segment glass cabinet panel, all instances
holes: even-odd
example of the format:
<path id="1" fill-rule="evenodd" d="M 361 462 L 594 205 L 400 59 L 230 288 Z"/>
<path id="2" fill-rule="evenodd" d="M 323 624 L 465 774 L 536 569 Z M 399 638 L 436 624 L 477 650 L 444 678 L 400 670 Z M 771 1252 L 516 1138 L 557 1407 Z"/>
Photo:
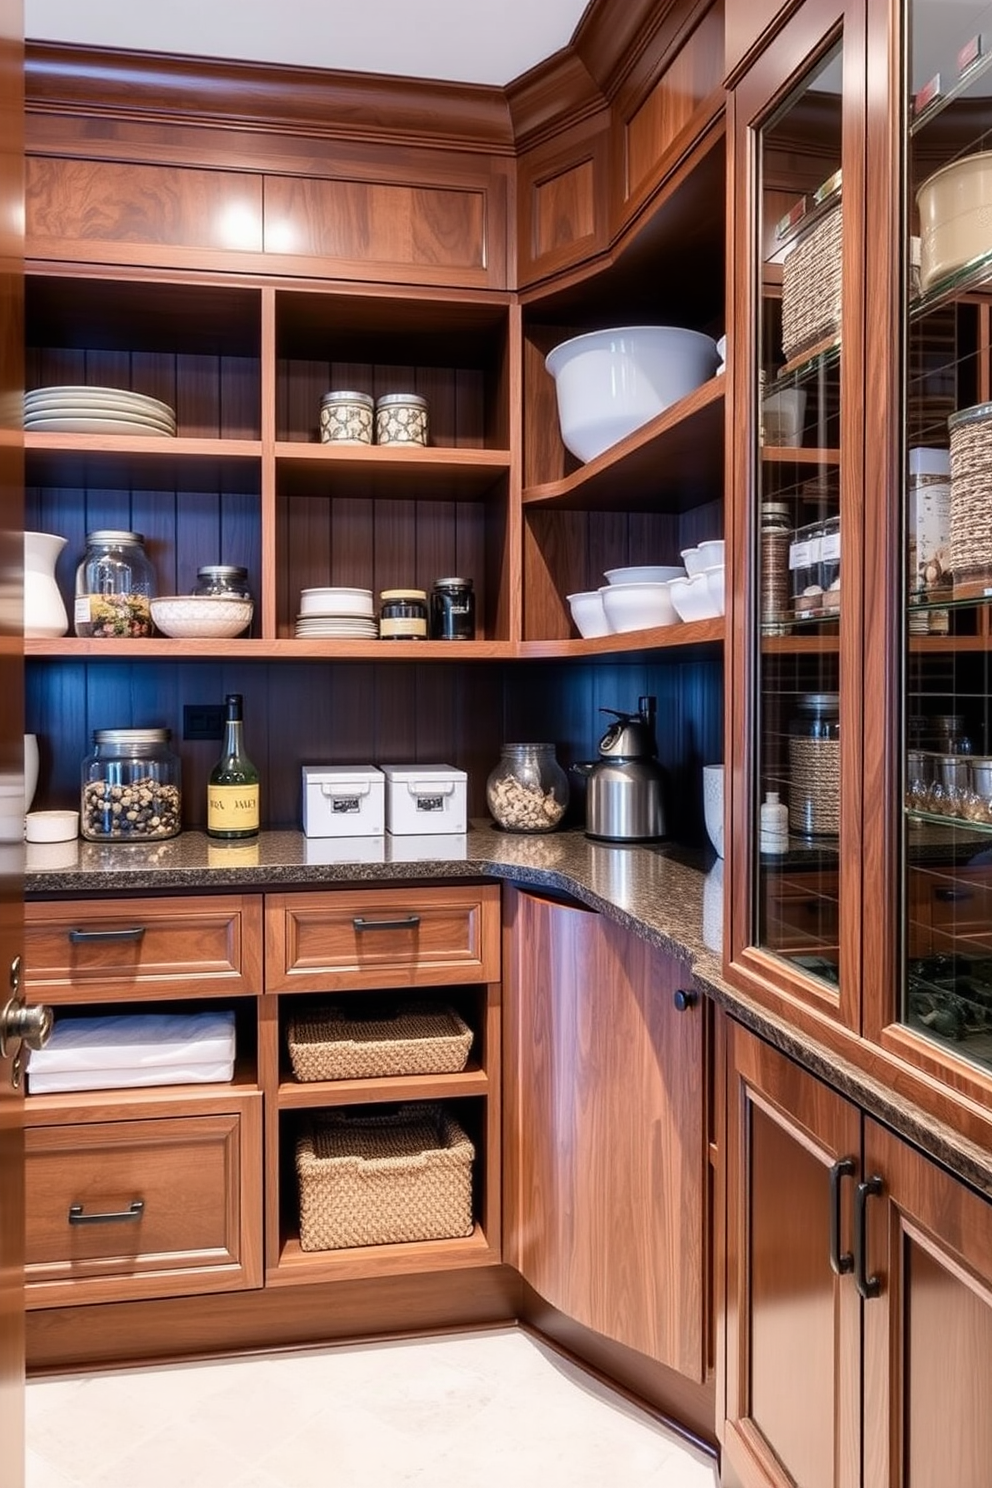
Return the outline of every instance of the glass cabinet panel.
<path id="1" fill-rule="evenodd" d="M 992 579 L 992 6 L 943 0 L 906 0 L 907 61 L 904 82 L 905 186 L 904 449 L 904 571 L 905 576 L 902 881 L 904 901 L 900 1017 L 911 1028 L 968 1061 L 992 1068 L 992 717 L 990 713 L 990 615 Z"/>
<path id="2" fill-rule="evenodd" d="M 842 44 L 840 40 L 811 64 L 754 134 L 758 241 L 756 259 L 757 439 L 753 470 L 756 597 L 753 720 L 753 943 L 799 967 L 835 992 L 839 980 L 840 784 L 840 633 L 844 623 L 842 573 L 841 325 L 845 291 L 842 268 L 843 192 Z"/>

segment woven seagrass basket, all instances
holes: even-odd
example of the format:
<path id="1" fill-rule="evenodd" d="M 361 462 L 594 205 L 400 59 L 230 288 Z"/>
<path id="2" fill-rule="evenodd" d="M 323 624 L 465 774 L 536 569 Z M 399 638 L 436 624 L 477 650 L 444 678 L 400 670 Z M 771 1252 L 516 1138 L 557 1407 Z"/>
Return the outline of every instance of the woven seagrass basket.
<path id="1" fill-rule="evenodd" d="M 992 584 L 992 402 L 959 411 L 949 418 L 951 481 L 950 514 L 950 562 L 955 592 L 959 596 L 985 593 Z"/>
<path id="2" fill-rule="evenodd" d="M 372 1017 L 351 1017 L 343 1008 L 330 1005 L 294 1014 L 288 1023 L 287 1040 L 293 1073 L 298 1081 L 333 1080 L 415 1074 L 454 1073 L 465 1068 L 473 1037 L 471 1029 L 451 1007 L 427 1001 L 405 1003 L 381 1009 Z"/>
<path id="3" fill-rule="evenodd" d="M 475 1146 L 443 1105 L 414 1102 L 389 1111 L 363 1112 L 329 1111 L 314 1117 L 300 1133 L 295 1151 L 300 1198 L 300 1243 L 304 1252 L 468 1236 L 472 1231 L 472 1168 Z"/>
<path id="4" fill-rule="evenodd" d="M 788 361 L 839 331 L 841 314 L 842 260 L 842 207 L 839 202 L 802 237 L 783 262 L 782 339 L 784 355 Z"/>

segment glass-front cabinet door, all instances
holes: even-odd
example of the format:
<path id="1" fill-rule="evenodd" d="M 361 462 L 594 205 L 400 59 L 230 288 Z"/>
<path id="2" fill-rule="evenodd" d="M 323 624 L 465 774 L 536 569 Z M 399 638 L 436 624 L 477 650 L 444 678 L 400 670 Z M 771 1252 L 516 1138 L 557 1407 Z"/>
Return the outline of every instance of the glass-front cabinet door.
<path id="1" fill-rule="evenodd" d="M 736 536 L 750 576 L 744 626 L 735 626 L 736 735 L 745 768 L 735 779 L 735 840 L 746 839 L 746 872 L 735 874 L 732 959 L 851 1026 L 858 1026 L 860 987 L 860 737 L 862 722 L 860 583 L 863 509 L 864 143 L 863 123 L 865 18 L 862 4 L 807 4 L 779 34 L 734 91 L 735 185 L 739 226 L 736 244 L 738 319 L 744 345 L 737 347 L 735 401 L 751 409 L 749 432 L 735 441 Z"/>
<path id="2" fill-rule="evenodd" d="M 898 851 L 902 933 L 896 972 L 896 1027 L 910 1030 L 901 1043 L 922 1063 L 992 1073 L 992 547 L 992 5 L 971 0 L 904 0 L 901 91 L 902 193 L 902 444 L 902 573 L 901 739 L 902 807 Z"/>

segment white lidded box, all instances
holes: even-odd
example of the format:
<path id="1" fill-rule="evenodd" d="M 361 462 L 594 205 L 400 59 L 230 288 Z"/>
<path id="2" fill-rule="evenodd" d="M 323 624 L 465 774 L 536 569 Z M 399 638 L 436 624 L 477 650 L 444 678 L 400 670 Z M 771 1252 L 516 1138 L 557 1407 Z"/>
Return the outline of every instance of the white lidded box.
<path id="1" fill-rule="evenodd" d="M 442 763 L 442 765 L 385 765 L 381 767 L 386 783 L 386 831 L 395 835 L 410 835 L 464 833 L 467 829 L 467 773 Z"/>
<path id="2" fill-rule="evenodd" d="M 372 765 L 352 766 L 302 766 L 303 831 L 307 837 L 380 837 L 384 831 L 384 810 L 385 780 L 381 771 Z"/>

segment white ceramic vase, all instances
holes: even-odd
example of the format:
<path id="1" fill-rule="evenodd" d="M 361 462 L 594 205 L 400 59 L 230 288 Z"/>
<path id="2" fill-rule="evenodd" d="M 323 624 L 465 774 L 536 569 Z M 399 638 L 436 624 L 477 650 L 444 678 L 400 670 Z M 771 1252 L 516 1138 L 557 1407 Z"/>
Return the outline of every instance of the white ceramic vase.
<path id="1" fill-rule="evenodd" d="M 24 592 L 23 633 L 26 638 L 56 638 L 66 635 L 68 628 L 68 617 L 55 577 L 56 561 L 66 545 L 66 539 L 57 534 L 24 532 Z"/>
<path id="2" fill-rule="evenodd" d="M 711 842 L 719 857 L 724 857 L 724 764 L 703 766 L 703 798 L 705 826 Z"/>
<path id="3" fill-rule="evenodd" d="M 25 733 L 24 738 L 24 808 L 25 814 L 30 811 L 37 786 L 39 771 L 39 751 L 37 735 Z"/>

